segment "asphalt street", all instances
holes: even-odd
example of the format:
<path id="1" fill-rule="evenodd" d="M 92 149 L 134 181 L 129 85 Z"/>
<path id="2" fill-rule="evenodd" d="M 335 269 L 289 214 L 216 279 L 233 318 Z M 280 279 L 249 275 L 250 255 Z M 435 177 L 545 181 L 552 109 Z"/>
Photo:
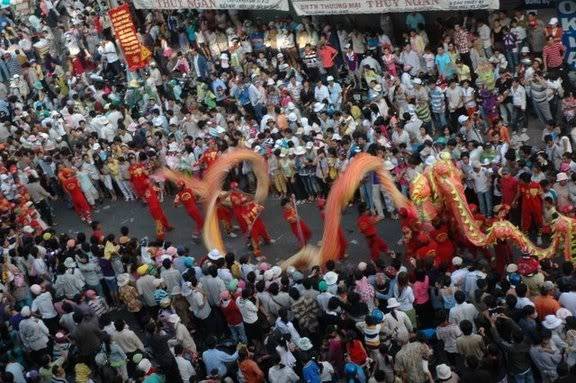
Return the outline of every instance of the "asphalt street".
<path id="1" fill-rule="evenodd" d="M 119 235 L 120 227 L 125 226 L 129 227 L 131 235 L 140 238 L 147 237 L 152 240 L 155 236 L 154 223 L 146 207 L 138 202 L 108 201 L 94 209 L 93 218 L 101 222 L 105 233 L 112 233 Z M 279 200 L 269 197 L 265 205 L 265 209 L 261 216 L 270 235 L 275 241 L 273 245 L 262 246 L 262 251 L 269 261 L 275 263 L 290 257 L 298 251 L 297 241 L 292 233 L 288 224 L 283 218 Z M 205 255 L 207 251 L 202 242 L 196 243 L 193 238 L 194 222 L 186 213 L 183 207 L 173 207 L 171 196 L 166 196 L 163 207 L 169 221 L 176 228 L 171 232 L 167 233 L 166 240 L 172 242 L 175 246 L 183 245 L 189 248 L 192 256 L 197 257 Z M 342 224 L 349 244 L 347 252 L 351 261 L 358 261 L 367 259 L 369 254 L 364 237 L 359 232 L 356 227 L 357 212 L 355 206 L 344 210 L 342 217 Z M 61 201 L 55 201 L 53 205 L 57 224 L 56 229 L 61 232 L 66 232 L 72 235 L 83 230 L 89 237 L 91 231 L 90 227 L 82 222 L 73 210 L 69 208 Z M 315 203 L 307 203 L 297 207 L 302 220 L 308 224 L 313 233 L 311 244 L 316 244 L 321 240 L 323 231 L 323 222 Z M 400 228 L 397 220 L 388 218 L 381 221 L 378 225 L 381 236 L 386 240 L 392 249 L 399 249 L 397 243 L 401 236 Z M 245 246 L 246 238 L 241 236 L 239 230 L 237 239 L 224 236 L 227 251 L 232 251 L 238 256 L 251 253 Z"/>
<path id="2" fill-rule="evenodd" d="M 140 239 L 144 237 L 155 239 L 154 223 L 146 207 L 139 202 L 112 201 L 108 200 L 94 210 L 93 219 L 102 222 L 105 233 L 119 234 L 120 227 L 129 226 L 131 235 Z M 271 237 L 275 240 L 274 244 L 262 247 L 262 252 L 267 258 L 269 262 L 276 263 L 288 258 L 298 252 L 298 244 L 287 223 L 283 219 L 279 199 L 269 197 L 265 204 L 265 209 L 262 215 L 266 227 Z M 183 245 L 189 248 L 192 256 L 199 257 L 205 255 L 208 251 L 201 242 L 193 240 L 194 222 L 186 213 L 183 207 L 173 207 L 173 196 L 167 195 L 163 204 L 164 210 L 168 219 L 175 229 L 167 234 L 166 239 L 176 246 Z M 368 259 L 369 253 L 365 239 L 358 230 L 355 223 L 358 215 L 355 206 L 342 211 L 342 224 L 348 241 L 347 262 L 357 262 Z M 82 231 L 88 234 L 92 232 L 89 226 L 81 222 L 75 212 L 61 201 L 55 201 L 53 205 L 58 231 L 73 234 Z M 323 222 L 315 203 L 309 203 L 298 206 L 299 215 L 313 231 L 312 244 L 316 244 L 321 240 L 323 232 Z M 392 250 L 400 251 L 399 241 L 401 233 L 398 221 L 387 218 L 378 223 L 379 233 Z M 237 229 L 238 238 L 224 237 L 227 251 L 232 251 L 238 256 L 251 254 L 245 245 L 247 237 L 242 237 Z M 528 122 L 529 145 L 542 145 L 541 137 L 542 125 L 532 115 Z"/>

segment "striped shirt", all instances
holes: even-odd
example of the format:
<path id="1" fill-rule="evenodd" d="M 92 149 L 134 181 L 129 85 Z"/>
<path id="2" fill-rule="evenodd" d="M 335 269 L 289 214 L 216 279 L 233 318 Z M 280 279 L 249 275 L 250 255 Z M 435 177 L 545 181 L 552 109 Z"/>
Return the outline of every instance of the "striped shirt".
<path id="1" fill-rule="evenodd" d="M 548 69 L 558 68 L 563 65 L 563 58 L 565 49 L 561 42 L 556 41 L 550 45 L 546 45 L 543 50 L 543 58 L 546 65 Z"/>
<path id="2" fill-rule="evenodd" d="M 446 109 L 445 97 L 444 92 L 439 88 L 437 87 L 431 92 L 430 97 L 430 101 L 432 109 L 432 112 L 437 113 L 444 113 Z"/>

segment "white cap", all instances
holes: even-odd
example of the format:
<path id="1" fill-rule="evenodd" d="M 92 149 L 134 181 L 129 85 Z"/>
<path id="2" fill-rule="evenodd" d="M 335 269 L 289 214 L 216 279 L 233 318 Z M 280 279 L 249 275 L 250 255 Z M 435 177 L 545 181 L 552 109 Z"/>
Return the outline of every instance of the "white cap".
<path id="1" fill-rule="evenodd" d="M 215 261 L 219 259 L 224 258 L 218 249 L 212 249 L 208 254 L 208 258 L 211 260 Z"/>
<path id="2" fill-rule="evenodd" d="M 558 18 L 554 17 L 552 17 L 549 22 L 549 25 L 557 25 L 559 21 Z"/>
<path id="3" fill-rule="evenodd" d="M 29 306 L 25 306 L 21 309 L 20 313 L 22 317 L 30 317 L 31 313 L 30 307 Z"/>
<path id="4" fill-rule="evenodd" d="M 465 115 L 460 115 L 458 118 L 459 125 L 460 123 L 461 125 L 468 121 L 469 117 Z"/>
<path id="5" fill-rule="evenodd" d="M 327 81 L 334 81 L 334 77 L 332 76 L 328 76 L 327 79 Z"/>
<path id="6" fill-rule="evenodd" d="M 454 266 L 458 266 L 462 265 L 463 261 L 464 260 L 460 257 L 455 257 L 452 259 L 452 263 Z"/>

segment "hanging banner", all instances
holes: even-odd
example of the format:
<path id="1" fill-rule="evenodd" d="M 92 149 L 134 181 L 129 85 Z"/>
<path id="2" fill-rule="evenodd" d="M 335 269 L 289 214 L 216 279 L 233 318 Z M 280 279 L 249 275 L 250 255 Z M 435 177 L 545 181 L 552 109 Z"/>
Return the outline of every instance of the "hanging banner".
<path id="1" fill-rule="evenodd" d="M 129 70 L 133 71 L 145 67 L 151 58 L 151 52 L 139 42 L 135 27 L 128 4 L 124 4 L 124 5 L 111 9 L 107 12 L 111 21 L 115 36 L 118 43 L 122 50 Z"/>
<path id="2" fill-rule="evenodd" d="M 576 69 L 576 0 L 560 0 L 557 7 L 559 21 L 564 31 L 562 41 L 566 49 L 565 58 L 565 62 L 572 67 Z"/>
<path id="3" fill-rule="evenodd" d="M 552 8 L 556 6 L 556 0 L 524 0 L 524 6 L 528 9 L 537 9 L 548 8 Z"/>
<path id="4" fill-rule="evenodd" d="M 292 0 L 292 4 L 298 15 L 317 15 L 340 14 L 359 14 L 382 13 L 403 12 L 448 10 L 453 11 L 466 10 L 499 9 L 500 5 L 500 0 L 355 0 Z"/>
<path id="5" fill-rule="evenodd" d="M 173 9 L 225 9 L 248 10 L 268 10 L 289 11 L 288 0 L 132 0 L 136 9 L 164 9 L 168 10 Z"/>

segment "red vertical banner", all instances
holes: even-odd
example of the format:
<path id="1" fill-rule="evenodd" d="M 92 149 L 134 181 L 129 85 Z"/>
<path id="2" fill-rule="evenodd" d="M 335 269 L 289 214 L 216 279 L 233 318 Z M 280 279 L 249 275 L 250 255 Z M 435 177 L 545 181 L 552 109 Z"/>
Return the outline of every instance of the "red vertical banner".
<path id="1" fill-rule="evenodd" d="M 151 52 L 139 42 L 136 30 L 130 11 L 128 4 L 125 4 L 109 10 L 108 12 L 114 31 L 115 37 L 123 52 L 129 70 L 133 71 L 145 67 L 151 58 Z"/>

